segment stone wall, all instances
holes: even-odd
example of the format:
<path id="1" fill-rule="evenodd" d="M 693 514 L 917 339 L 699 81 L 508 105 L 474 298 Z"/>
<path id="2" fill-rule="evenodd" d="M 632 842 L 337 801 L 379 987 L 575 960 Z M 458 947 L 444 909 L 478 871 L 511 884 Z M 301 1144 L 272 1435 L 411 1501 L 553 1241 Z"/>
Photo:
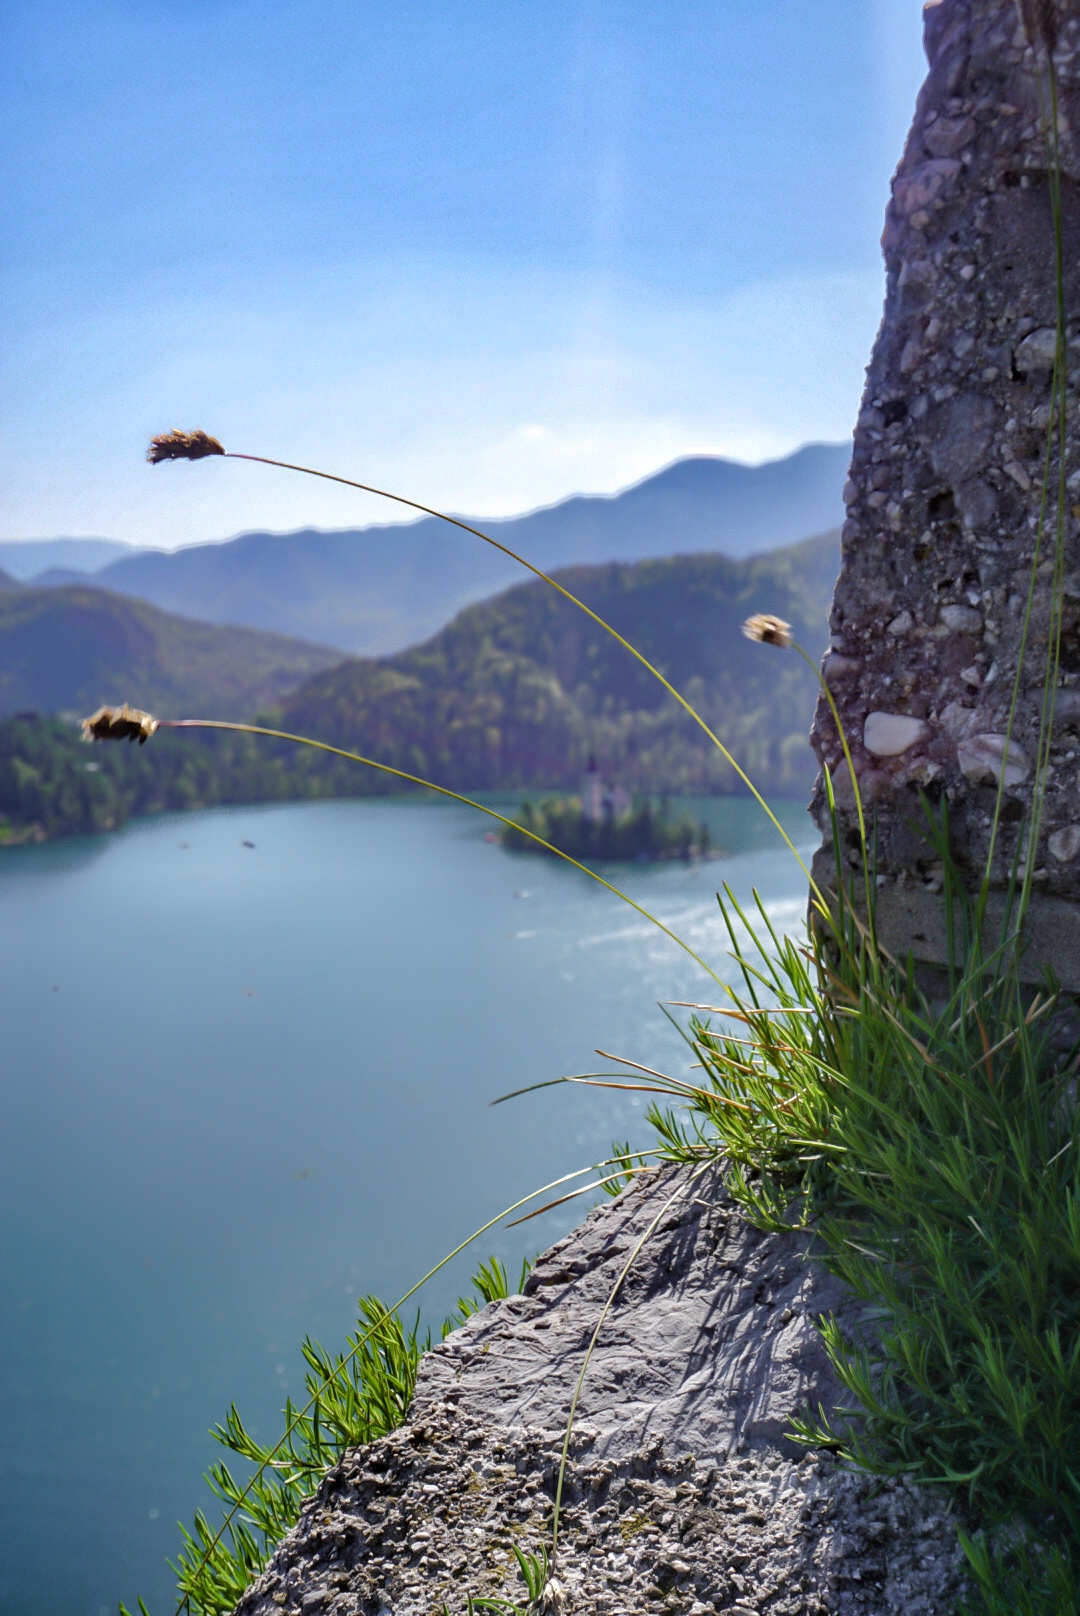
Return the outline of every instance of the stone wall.
<path id="1" fill-rule="evenodd" d="M 878 827 L 879 921 L 885 942 L 939 963 L 945 956 L 940 871 L 923 833 L 919 793 L 949 801 L 955 856 L 974 887 L 984 870 L 998 784 L 1004 771 L 1004 815 L 992 877 L 1003 882 L 1031 803 L 1048 629 L 1055 507 L 1051 501 L 1016 726 L 1004 765 L 1005 734 L 1038 526 L 1056 337 L 1055 266 L 1044 125 L 1045 55 L 1027 39 L 1015 0 L 935 0 L 924 12 L 929 72 L 893 188 L 883 234 L 888 293 L 854 440 L 843 548 L 824 673 L 842 714 L 864 800 L 872 804 Z M 1080 401 L 1080 26 L 1076 0 L 1057 0 L 1055 58 L 1060 78 L 1066 281 L 1069 320 L 1068 546 L 1064 637 L 1051 770 L 1034 874 L 1027 975 L 1050 962 L 1066 987 L 1080 989 L 1080 463 L 1076 417 Z M 831 715 L 822 701 L 812 731 L 816 750 L 834 774 L 849 836 L 853 836 L 853 796 Z M 814 805 L 823 831 L 828 824 L 820 785 Z M 829 879 L 832 847 L 819 856 L 819 872 Z"/>

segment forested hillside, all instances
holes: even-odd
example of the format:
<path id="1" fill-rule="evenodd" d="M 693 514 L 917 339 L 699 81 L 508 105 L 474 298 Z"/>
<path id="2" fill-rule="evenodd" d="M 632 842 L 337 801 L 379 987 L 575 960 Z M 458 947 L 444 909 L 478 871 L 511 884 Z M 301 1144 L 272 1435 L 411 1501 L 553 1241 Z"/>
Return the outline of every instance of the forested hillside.
<path id="1" fill-rule="evenodd" d="M 544 584 L 537 581 L 467 609 L 434 639 L 395 658 L 349 660 L 317 675 L 264 716 L 272 725 L 332 742 L 465 792 L 522 787 L 575 789 L 591 754 L 608 780 L 649 794 L 739 791 L 733 772 L 690 719 L 627 651 Z M 823 648 L 828 600 L 839 554 L 835 534 L 746 561 L 707 556 L 564 570 L 559 579 L 643 651 L 695 704 L 763 790 L 778 796 L 806 791 L 816 766 L 806 738 L 817 684 L 798 656 L 746 641 L 740 625 L 752 611 L 767 610 L 790 620 L 799 639 L 815 654 Z M 160 732 L 147 746 L 83 746 L 72 722 L 23 716 L 0 723 L 0 842 L 112 828 L 132 814 L 233 802 L 376 794 L 403 789 L 385 775 L 293 745 L 245 736 Z M 89 713 L 105 695 L 162 714 L 198 707 L 200 716 L 256 716 L 252 693 L 283 673 L 267 656 L 268 645 L 293 646 L 293 669 L 311 649 L 272 637 L 187 623 L 98 592 L 69 590 L 46 593 L 55 610 L 42 611 L 42 591 L 18 590 L 0 600 L 0 648 L 28 635 L 40 660 L 54 659 L 60 707 Z M 96 628 L 99 663 L 80 706 L 72 660 L 89 623 Z M 184 662 L 207 635 L 201 659 Z"/>
<path id="2" fill-rule="evenodd" d="M 465 611 L 429 642 L 392 658 L 351 660 L 311 680 L 283 704 L 281 724 L 459 788 L 506 788 L 520 785 L 575 786 L 591 753 L 608 776 L 642 791 L 728 791 L 739 788 L 732 770 L 658 682 L 615 641 L 541 581 L 523 585 Z M 838 564 L 838 536 L 832 534 L 740 563 L 710 555 L 563 570 L 558 579 L 637 647 L 688 697 L 764 788 L 778 794 L 807 788 L 816 766 L 806 740 L 817 683 L 800 658 L 745 641 L 740 626 L 749 613 L 765 609 L 787 619 L 813 656 L 824 650 L 828 604 Z"/>
<path id="3" fill-rule="evenodd" d="M 24 710 L 86 713 L 102 703 L 133 699 L 158 711 L 198 711 L 220 717 L 249 718 L 257 711 L 280 701 L 306 679 L 341 659 L 331 649 L 248 629 L 229 629 L 172 616 L 149 605 L 89 587 L 38 589 L 4 585 L 0 578 L 0 716 Z"/>
<path id="4" fill-rule="evenodd" d="M 0 721 L 0 846 L 76 834 L 89 834 L 117 828 L 131 815 L 196 808 L 220 803 L 260 801 L 314 794 L 319 790 L 289 776 L 278 757 L 259 749 L 250 736 L 206 733 L 182 736 L 162 730 L 150 746 L 118 745 L 89 747 L 82 742 L 78 726 L 69 721 L 29 714 Z"/>

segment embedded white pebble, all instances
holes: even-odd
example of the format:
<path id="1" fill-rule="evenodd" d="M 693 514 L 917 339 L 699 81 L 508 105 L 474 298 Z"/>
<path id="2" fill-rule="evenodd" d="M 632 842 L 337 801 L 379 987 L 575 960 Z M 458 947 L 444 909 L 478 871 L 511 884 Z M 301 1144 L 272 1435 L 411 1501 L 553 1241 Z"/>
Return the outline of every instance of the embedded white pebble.
<path id="1" fill-rule="evenodd" d="M 876 756 L 897 756 L 929 737 L 929 729 L 924 721 L 910 716 L 874 710 L 868 715 L 864 725 L 863 739 L 866 750 Z"/>
<path id="2" fill-rule="evenodd" d="M 988 781 L 1012 786 L 1024 783 L 1031 771 L 1031 762 L 1027 755 L 1015 741 L 1011 741 L 1003 734 L 983 733 L 970 736 L 960 742 L 957 752 L 958 764 L 966 779 L 973 784 Z"/>
<path id="3" fill-rule="evenodd" d="M 1080 825 L 1072 824 L 1055 831 L 1048 839 L 1048 847 L 1054 858 L 1063 863 L 1072 862 L 1080 853 Z"/>
<path id="4" fill-rule="evenodd" d="M 822 672 L 826 683 L 830 685 L 839 680 L 853 675 L 861 669 L 861 660 L 839 654 L 833 653 L 826 658 Z"/>
<path id="5" fill-rule="evenodd" d="M 956 632 L 978 632 L 982 626 L 982 615 L 972 607 L 959 604 L 949 604 L 941 609 L 940 618 L 947 628 Z"/>
<path id="6" fill-rule="evenodd" d="M 1055 328 L 1044 327 L 1031 332 L 1017 346 L 1014 357 L 1015 368 L 1021 372 L 1050 370 L 1054 366 L 1057 348 L 1057 333 Z"/>

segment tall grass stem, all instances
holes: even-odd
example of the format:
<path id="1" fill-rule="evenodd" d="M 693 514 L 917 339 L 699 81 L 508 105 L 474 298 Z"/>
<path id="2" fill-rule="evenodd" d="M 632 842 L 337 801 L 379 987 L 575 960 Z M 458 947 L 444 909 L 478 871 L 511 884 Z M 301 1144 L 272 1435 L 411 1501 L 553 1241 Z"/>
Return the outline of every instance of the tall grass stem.
<path id="1" fill-rule="evenodd" d="M 505 544 L 466 522 L 401 495 L 318 469 L 261 456 L 226 450 L 225 457 L 257 463 L 324 479 L 387 499 L 450 524 L 480 539 L 523 567 L 555 590 L 610 635 L 656 679 L 703 731 L 749 791 L 774 827 L 806 876 L 818 902 L 824 902 L 809 870 L 777 815 L 751 778 L 697 710 L 655 666 L 650 660 L 608 622 L 550 575 Z"/>
<path id="2" fill-rule="evenodd" d="M 617 897 L 654 926 L 691 957 L 702 970 L 727 992 L 731 990 L 696 951 L 656 916 L 598 873 L 520 824 L 495 810 L 460 793 L 403 770 L 315 739 L 267 727 L 231 721 L 200 719 L 165 720 L 158 720 L 158 728 L 189 729 L 215 729 L 263 736 L 313 748 L 363 765 L 411 784 L 417 785 L 478 811 L 526 836 L 550 853 L 554 854 L 586 875 Z"/>

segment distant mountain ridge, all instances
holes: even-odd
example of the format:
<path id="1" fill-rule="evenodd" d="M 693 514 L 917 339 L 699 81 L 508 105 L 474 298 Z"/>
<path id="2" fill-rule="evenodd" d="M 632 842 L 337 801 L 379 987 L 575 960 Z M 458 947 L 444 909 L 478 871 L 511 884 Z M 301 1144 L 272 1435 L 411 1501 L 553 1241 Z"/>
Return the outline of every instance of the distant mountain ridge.
<path id="1" fill-rule="evenodd" d="M 139 551 L 107 563 L 85 582 L 150 602 L 167 611 L 220 624 L 239 624 L 335 646 L 353 654 L 386 655 L 427 638 L 465 606 L 511 586 L 523 576 L 520 567 L 480 541 L 431 517 L 413 523 L 334 531 L 257 532 L 173 552 Z M 850 453 L 846 445 L 809 445 L 783 459 L 752 467 L 713 456 L 682 459 L 614 496 L 576 496 L 517 518 L 475 521 L 479 527 L 544 569 L 706 552 L 740 559 L 833 528 L 843 519 L 841 495 Z M 60 571 L 41 582 L 72 583 L 71 571 Z M 57 556 L 45 565 L 71 568 L 71 558 Z"/>
<path id="2" fill-rule="evenodd" d="M 25 710 L 86 715 L 101 704 L 124 701 L 173 716 L 205 716 L 249 719 L 260 709 L 278 703 L 303 682 L 341 659 L 334 650 L 277 635 L 188 621 L 141 602 L 89 587 L 38 589 L 17 585 L 4 589 L 0 579 L 0 717 Z"/>
<path id="3" fill-rule="evenodd" d="M 36 581 L 43 570 L 52 568 L 73 569 L 80 575 L 79 581 L 86 581 L 82 575 L 94 573 L 111 562 L 134 554 L 134 546 L 118 541 L 92 537 L 82 538 L 59 537 L 48 539 L 14 540 L 0 541 L 0 568 L 17 581 Z"/>

